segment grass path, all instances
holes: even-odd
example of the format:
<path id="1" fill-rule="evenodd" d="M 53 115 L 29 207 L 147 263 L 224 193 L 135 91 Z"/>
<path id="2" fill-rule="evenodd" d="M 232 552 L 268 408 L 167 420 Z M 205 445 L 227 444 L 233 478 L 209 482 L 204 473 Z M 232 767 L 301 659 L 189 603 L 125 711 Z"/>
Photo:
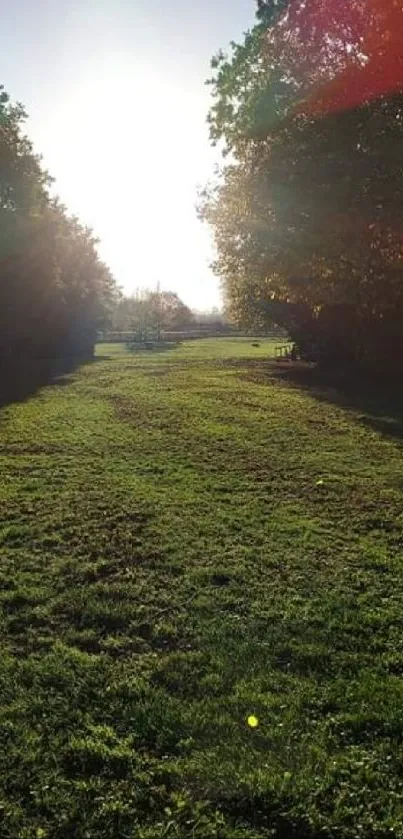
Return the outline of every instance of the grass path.
<path id="1" fill-rule="evenodd" d="M 370 429 L 359 414 L 314 398 L 277 378 L 268 343 L 223 339 L 188 343 L 168 352 L 130 354 L 119 346 L 99 346 L 98 359 L 24 402 L 0 411 L 0 586 L 1 614 L 0 707 L 0 836 L 4 839 L 142 839 L 301 837 L 403 837 L 403 454 L 401 444 Z M 250 713 L 260 720 L 256 729 L 247 726 Z"/>

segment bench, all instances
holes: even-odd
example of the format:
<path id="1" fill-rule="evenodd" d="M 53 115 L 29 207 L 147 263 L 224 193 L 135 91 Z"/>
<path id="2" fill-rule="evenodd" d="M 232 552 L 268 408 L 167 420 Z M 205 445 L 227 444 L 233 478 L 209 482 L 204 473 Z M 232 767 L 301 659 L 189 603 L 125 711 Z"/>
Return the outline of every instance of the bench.
<path id="1" fill-rule="evenodd" d="M 275 348 L 275 360 L 279 362 L 280 361 L 289 361 L 293 360 L 293 345 L 289 343 L 288 344 L 276 345 Z"/>

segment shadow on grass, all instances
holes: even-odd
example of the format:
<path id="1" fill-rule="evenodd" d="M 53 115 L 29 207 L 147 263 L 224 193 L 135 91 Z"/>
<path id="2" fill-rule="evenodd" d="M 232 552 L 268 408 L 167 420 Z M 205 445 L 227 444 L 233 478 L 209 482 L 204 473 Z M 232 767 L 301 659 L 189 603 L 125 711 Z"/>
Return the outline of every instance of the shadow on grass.
<path id="1" fill-rule="evenodd" d="M 156 342 L 150 341 L 152 342 L 128 342 L 126 345 L 127 350 L 132 353 L 159 353 L 168 351 L 177 348 L 182 343 L 179 341 L 162 341 Z"/>
<path id="2" fill-rule="evenodd" d="M 293 818 L 281 813 L 282 809 L 291 809 L 293 801 L 284 799 L 275 801 L 258 794 L 247 799 L 242 794 L 236 799 L 220 799 L 216 802 L 222 809 L 233 826 L 243 827 L 248 833 L 251 828 L 254 836 L 258 830 L 260 836 L 274 836 L 278 839 L 318 839 L 324 834 L 320 834 L 311 827 L 306 819 L 297 816 Z"/>
<path id="3" fill-rule="evenodd" d="M 319 400 L 355 410 L 361 423 L 374 431 L 403 440 L 403 374 L 366 375 L 357 370 L 328 370 L 308 365 L 291 364 L 287 366 L 274 366 L 275 377 L 294 384 L 293 385 L 306 391 Z"/>
<path id="4" fill-rule="evenodd" d="M 0 409 L 10 404 L 24 401 L 36 393 L 40 388 L 50 385 L 66 386 L 69 382 L 66 376 L 83 365 L 95 364 L 108 358 L 108 355 L 82 358 L 72 357 L 60 359 L 28 359 L 13 361 L 0 367 Z"/>

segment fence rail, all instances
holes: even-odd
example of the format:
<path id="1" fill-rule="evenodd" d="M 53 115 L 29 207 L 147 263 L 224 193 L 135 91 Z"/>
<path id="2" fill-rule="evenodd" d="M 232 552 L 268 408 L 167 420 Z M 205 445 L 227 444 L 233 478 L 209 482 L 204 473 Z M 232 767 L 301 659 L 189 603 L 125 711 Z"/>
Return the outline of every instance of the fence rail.
<path id="1" fill-rule="evenodd" d="M 287 337 L 275 332 L 260 333 L 256 332 L 252 334 L 231 329 L 216 329 L 211 328 L 204 328 L 180 331 L 162 331 L 160 337 L 161 341 L 171 341 L 194 340 L 205 338 L 219 338 L 219 337 L 252 339 L 256 338 L 278 340 Z M 139 342 L 139 336 L 134 332 L 99 332 L 97 338 L 97 343 L 127 343 L 153 341 L 157 340 L 156 336 L 151 335 Z"/>

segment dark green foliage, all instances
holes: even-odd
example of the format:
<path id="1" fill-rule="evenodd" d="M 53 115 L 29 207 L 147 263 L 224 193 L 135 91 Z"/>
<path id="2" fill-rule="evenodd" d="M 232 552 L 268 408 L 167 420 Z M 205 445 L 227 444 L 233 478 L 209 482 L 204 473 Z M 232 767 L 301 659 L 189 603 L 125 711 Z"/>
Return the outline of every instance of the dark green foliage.
<path id="1" fill-rule="evenodd" d="M 289 4 L 290 0 L 257 0 L 257 18 L 266 26 L 273 25 Z"/>
<path id="2" fill-rule="evenodd" d="M 69 217 L 64 207 L 49 196 L 50 178 L 41 165 L 22 129 L 26 115 L 21 105 L 12 105 L 5 91 L 0 87 L 0 364 L 26 358 L 86 355 L 92 353 L 97 329 L 101 326 L 115 295 L 115 284 L 108 268 L 100 260 L 96 250 L 97 241 L 90 230 L 82 226 L 75 217 Z"/>
<path id="3" fill-rule="evenodd" d="M 239 324 L 259 328 L 272 321 L 286 328 L 305 355 L 329 362 L 351 362 L 374 369 L 403 368 L 402 314 L 403 310 L 402 260 L 403 256 L 403 171 L 400 158 L 403 141 L 403 99 L 401 94 L 367 104 L 359 108 L 314 119 L 296 115 L 292 108 L 301 92 L 304 62 L 309 62 L 308 46 L 300 42 L 293 55 L 276 39 L 272 3 L 260 4 L 261 22 L 246 35 L 242 45 L 232 45 L 229 56 L 221 54 L 215 64 L 215 74 L 212 81 L 213 103 L 210 113 L 211 137 L 231 151 L 231 162 L 225 165 L 218 181 L 206 190 L 201 199 L 201 214 L 214 228 L 218 255 L 216 266 L 231 314 Z M 330 51 L 326 61 L 336 60 Z"/>

